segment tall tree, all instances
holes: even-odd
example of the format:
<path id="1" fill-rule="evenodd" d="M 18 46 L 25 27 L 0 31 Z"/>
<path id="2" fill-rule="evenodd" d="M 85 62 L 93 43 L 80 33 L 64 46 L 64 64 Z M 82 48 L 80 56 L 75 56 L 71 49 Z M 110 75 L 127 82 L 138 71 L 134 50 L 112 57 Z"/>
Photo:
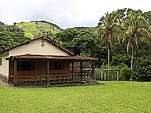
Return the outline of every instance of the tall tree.
<path id="1" fill-rule="evenodd" d="M 130 49 L 131 51 L 131 69 L 133 70 L 134 54 L 134 53 L 138 48 L 138 43 L 141 39 L 142 38 L 150 38 L 149 26 L 149 22 L 144 18 L 144 13 L 142 11 L 138 10 L 137 11 L 133 10 L 128 10 L 127 13 L 127 17 L 125 21 L 123 22 L 121 26 L 122 26 L 123 30 L 123 42 L 126 42 L 127 44 L 127 51 L 128 53 Z"/>
<path id="2" fill-rule="evenodd" d="M 91 56 L 93 56 L 95 54 L 95 50 L 97 45 L 96 46 L 96 42 L 95 38 L 96 38 L 94 34 L 86 31 L 81 31 L 77 36 L 77 37 L 72 40 L 72 46 L 76 47 L 77 46 L 81 47 L 80 48 L 80 52 L 81 50 L 82 55 Z"/>
<path id="3" fill-rule="evenodd" d="M 56 37 L 61 41 L 63 46 L 69 49 L 71 46 L 72 48 L 72 42 L 71 42 L 75 37 L 76 39 L 79 34 L 81 32 L 74 28 L 69 28 L 67 29 L 60 31 L 62 32 L 56 33 Z"/>
<path id="4" fill-rule="evenodd" d="M 110 51 L 112 47 L 113 43 L 115 43 L 117 41 L 119 29 L 118 28 L 119 24 L 118 26 L 119 23 L 118 22 L 119 13 L 118 13 L 115 11 L 113 11 L 113 12 L 109 14 L 110 13 L 108 13 L 100 19 L 98 26 L 98 32 L 99 36 L 104 44 L 105 44 L 105 46 L 108 52 L 108 56 L 107 60 L 108 59 L 107 61 L 109 65 L 110 63 Z"/>

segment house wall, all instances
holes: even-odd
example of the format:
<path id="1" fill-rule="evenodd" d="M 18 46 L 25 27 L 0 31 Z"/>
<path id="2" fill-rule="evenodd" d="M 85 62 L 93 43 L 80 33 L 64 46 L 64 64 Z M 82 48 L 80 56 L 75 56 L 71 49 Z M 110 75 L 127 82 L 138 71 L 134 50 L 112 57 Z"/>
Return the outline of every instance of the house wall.
<path id="1" fill-rule="evenodd" d="M 10 61 L 6 60 L 7 56 L 1 57 L 2 59 L 2 65 L 0 65 L 0 73 L 3 77 L 4 76 L 8 77 L 9 73 L 9 62 Z"/>
<path id="2" fill-rule="evenodd" d="M 65 56 L 69 56 L 69 54 L 57 47 L 52 44 L 46 40 L 42 39 L 40 39 L 32 41 L 28 44 L 23 45 L 10 50 L 9 52 L 9 56 L 22 55 L 28 54 L 39 55 L 52 55 Z"/>

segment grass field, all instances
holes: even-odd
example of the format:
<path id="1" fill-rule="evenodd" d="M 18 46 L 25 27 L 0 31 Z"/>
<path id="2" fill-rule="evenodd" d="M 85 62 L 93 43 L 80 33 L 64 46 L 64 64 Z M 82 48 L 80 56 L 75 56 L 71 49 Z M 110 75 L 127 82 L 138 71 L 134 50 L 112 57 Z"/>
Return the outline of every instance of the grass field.
<path id="1" fill-rule="evenodd" d="M 133 82 L 104 82 L 103 81 L 104 85 L 82 86 L 62 87 L 38 88 L 0 88 L 0 113 L 151 113 L 151 83 Z"/>

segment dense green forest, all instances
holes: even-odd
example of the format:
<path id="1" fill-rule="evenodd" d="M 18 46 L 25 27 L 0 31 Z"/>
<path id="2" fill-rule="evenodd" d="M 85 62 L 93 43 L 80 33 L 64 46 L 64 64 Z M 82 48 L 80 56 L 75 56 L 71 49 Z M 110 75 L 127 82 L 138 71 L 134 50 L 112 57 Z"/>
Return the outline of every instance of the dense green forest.
<path id="1" fill-rule="evenodd" d="M 108 76 L 108 80 L 114 80 L 115 73 L 114 70 L 119 70 L 121 75 L 120 79 L 123 80 L 151 81 L 151 22 L 151 11 L 145 12 L 139 10 L 135 10 L 124 8 L 126 9 L 119 9 L 119 10 L 104 14 L 98 21 L 98 25 L 95 27 L 79 27 L 63 29 L 56 25 L 45 21 L 38 21 L 26 22 L 14 23 L 14 25 L 6 25 L 0 21 L 0 51 L 3 51 L 4 49 L 31 39 L 40 37 L 41 36 L 45 36 L 52 39 L 66 48 L 76 53 L 84 56 L 88 56 L 95 57 L 98 59 L 96 63 L 96 68 L 97 66 L 96 73 L 97 79 L 101 79 L 100 74 L 103 69 L 108 69 L 113 70 L 113 72 L 109 72 L 110 76 Z"/>

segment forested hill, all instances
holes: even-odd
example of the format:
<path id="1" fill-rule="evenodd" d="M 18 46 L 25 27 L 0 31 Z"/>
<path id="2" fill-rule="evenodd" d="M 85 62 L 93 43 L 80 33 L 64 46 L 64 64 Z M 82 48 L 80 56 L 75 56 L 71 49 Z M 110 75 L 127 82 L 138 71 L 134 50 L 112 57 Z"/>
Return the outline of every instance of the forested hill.
<path id="1" fill-rule="evenodd" d="M 95 27 L 73 27 L 76 29 L 82 31 L 87 31 L 88 32 L 95 33 L 97 28 Z"/>
<path id="2" fill-rule="evenodd" d="M 39 36 L 43 36 L 54 37 L 54 35 L 62 30 L 60 27 L 55 24 L 49 22 L 43 21 L 31 21 L 29 22 L 25 22 L 15 23 L 12 25 L 7 25 L 2 22 L 0 22 L 0 52 L 9 47 L 12 46 L 16 45 L 31 39 L 41 37 Z"/>
<path id="3" fill-rule="evenodd" d="M 55 24 L 45 21 L 32 21 L 28 22 L 24 22 L 16 23 L 14 25 L 22 29 L 25 33 L 25 35 L 24 33 L 25 37 L 27 37 L 33 39 L 35 37 L 40 37 L 38 36 L 43 35 L 54 34 L 61 31 L 61 28 Z"/>
<path id="4" fill-rule="evenodd" d="M 50 38 L 66 47 L 73 46 L 76 44 L 74 43 L 73 45 L 72 39 L 76 38 L 80 36 L 81 38 L 81 35 L 80 35 L 83 31 L 92 33 L 97 29 L 94 27 L 78 27 L 72 28 L 62 29 L 58 26 L 57 25 L 50 22 L 44 21 L 31 21 L 27 22 L 23 22 L 15 23 L 12 25 L 7 25 L 2 22 L 0 22 L 0 52 L 4 50 L 4 49 L 18 44 L 29 40 L 43 36 Z M 86 34 L 81 34 L 84 35 Z"/>

